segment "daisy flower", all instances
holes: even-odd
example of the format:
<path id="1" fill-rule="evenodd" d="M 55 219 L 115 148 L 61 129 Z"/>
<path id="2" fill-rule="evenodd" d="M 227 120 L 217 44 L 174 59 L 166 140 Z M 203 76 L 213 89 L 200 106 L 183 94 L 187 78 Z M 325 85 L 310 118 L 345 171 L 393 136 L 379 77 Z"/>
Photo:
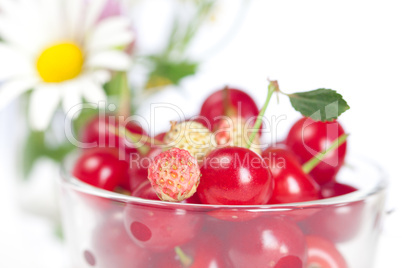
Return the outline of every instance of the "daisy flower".
<path id="1" fill-rule="evenodd" d="M 134 34 L 130 27 L 130 19 L 123 16 L 102 17 L 107 4 L 107 0 L 0 0 L 0 38 L 4 41 L 0 43 L 0 109 L 15 98 L 31 89 L 29 104 L 29 121 L 33 129 L 40 130 L 46 129 L 50 122 L 56 109 L 61 105 L 65 113 L 76 104 L 82 103 L 84 98 L 88 103 L 96 103 L 107 98 L 101 85 L 111 79 L 111 71 L 126 71 L 132 63 L 129 56 L 123 49 L 134 40 Z"/>

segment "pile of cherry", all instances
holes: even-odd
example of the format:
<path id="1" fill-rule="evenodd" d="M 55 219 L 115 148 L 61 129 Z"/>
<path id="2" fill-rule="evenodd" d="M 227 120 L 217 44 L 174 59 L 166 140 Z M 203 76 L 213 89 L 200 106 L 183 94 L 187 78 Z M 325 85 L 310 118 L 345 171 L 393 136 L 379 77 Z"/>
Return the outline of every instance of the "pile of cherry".
<path id="1" fill-rule="evenodd" d="M 124 206 L 111 201 L 85 197 L 86 201 L 97 210 L 103 211 L 104 217 L 93 235 L 93 248 L 85 251 L 84 256 L 88 264 L 98 267 L 260 267 L 287 268 L 309 267 L 320 268 L 347 268 L 347 263 L 335 244 L 350 241 L 358 233 L 363 206 L 362 202 L 353 202 L 337 207 L 316 208 L 273 213 L 249 210 L 248 205 L 283 204 L 316 200 L 344 195 L 358 190 L 353 187 L 336 181 L 336 175 L 344 163 L 346 152 L 346 142 L 325 155 L 324 159 L 309 170 L 303 165 L 311 160 L 317 152 L 324 152 L 329 145 L 345 133 L 337 120 L 326 122 L 316 121 L 304 116 L 292 126 L 286 139 L 278 145 L 271 146 L 260 152 L 239 145 L 211 148 L 201 160 L 194 156 L 195 164 L 199 164 L 201 175 L 194 195 L 177 203 L 170 203 L 168 207 L 155 204 L 128 204 Z M 73 169 L 73 175 L 85 183 L 106 190 L 152 200 L 161 200 L 148 179 L 148 169 L 154 159 L 165 150 L 166 132 L 149 139 L 157 142 L 147 143 L 142 149 L 128 146 L 125 138 L 109 130 L 123 127 L 134 136 L 147 135 L 146 131 L 131 121 L 122 127 L 112 115 L 93 118 L 82 131 L 82 142 L 99 144 L 102 139 L 102 146 L 83 150 Z M 252 98 L 244 92 L 236 89 L 225 89 L 216 92 L 207 98 L 201 109 L 200 116 L 212 123 L 206 125 L 199 119 L 193 120 L 211 130 L 217 130 L 222 122 L 213 120 L 228 113 L 245 121 L 257 117 L 260 112 Z M 221 206 L 217 209 L 213 206 L 187 206 L 180 203 L 245 206 L 246 209 Z M 252 166 L 233 164 L 234 158 L 256 163 Z M 227 160 L 225 168 L 213 163 L 213 159 Z M 241 103 L 241 110 L 235 110 Z M 122 150 L 127 157 L 121 157 Z M 261 134 L 257 131 L 256 138 Z"/>

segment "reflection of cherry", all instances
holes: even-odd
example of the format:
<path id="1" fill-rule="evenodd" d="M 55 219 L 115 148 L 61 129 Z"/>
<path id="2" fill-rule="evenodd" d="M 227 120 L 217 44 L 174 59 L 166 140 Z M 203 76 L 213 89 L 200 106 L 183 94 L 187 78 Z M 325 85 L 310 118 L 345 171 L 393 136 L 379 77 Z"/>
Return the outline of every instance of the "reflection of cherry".
<path id="1" fill-rule="evenodd" d="M 296 224 L 292 221 L 283 217 L 273 217 L 265 218 L 261 217 L 255 220 L 243 223 L 233 224 L 233 228 L 227 239 L 228 253 L 234 267 L 287 267 L 281 266 L 281 262 L 291 262 L 296 264 L 296 268 L 298 263 L 297 259 L 301 260 L 302 264 L 305 264 L 307 251 L 305 239 L 303 234 Z M 280 260 L 288 256 L 294 256 L 289 260 Z"/>
<path id="2" fill-rule="evenodd" d="M 129 237 L 124 227 L 121 213 L 117 213 L 107 218 L 106 222 L 99 222 L 100 224 L 94 231 L 92 239 L 92 242 L 94 250 L 94 257 L 98 267 L 108 268 L 111 267 L 127 268 L 136 267 L 146 267 L 150 260 L 149 256 L 149 252 L 135 244 Z"/>
<path id="3" fill-rule="evenodd" d="M 250 118 L 255 117 L 259 114 L 259 110 L 257 106 L 251 97 L 246 93 L 240 90 L 236 89 L 228 89 L 229 95 L 229 101 L 228 105 L 235 110 L 235 115 L 240 113 L 240 116 L 246 120 Z M 205 117 L 208 121 L 210 125 L 212 130 L 214 126 L 218 121 L 214 121 L 220 116 L 225 115 L 225 90 L 219 90 L 210 95 L 204 102 L 201 109 L 200 114 L 201 117 Z"/>
<path id="4" fill-rule="evenodd" d="M 149 267 L 153 267 L 158 268 L 156 267 L 167 268 L 185 268 L 187 267 L 183 266 L 181 262 L 174 249 L 172 249 L 164 253 L 158 252 L 154 253 L 152 257 L 151 256 L 152 262 Z"/>
<path id="5" fill-rule="evenodd" d="M 175 268 L 220 268 L 231 267 L 225 255 L 222 241 L 215 236 L 203 233 L 187 244 L 182 246 L 175 251 L 173 250 L 163 255 L 157 261 L 152 267 Z"/>
<path id="6" fill-rule="evenodd" d="M 307 233 L 324 237 L 335 242 L 342 242 L 351 239 L 359 231 L 361 222 L 361 216 L 364 205 L 361 201 L 345 204 L 341 206 L 323 208 L 316 214 L 307 219 L 301 225 L 305 231 Z M 321 194 L 322 198 L 330 198 L 339 196 L 357 191 L 357 189 L 349 185 L 336 182 L 330 182 L 330 183 L 323 185 L 321 189 Z"/>
<path id="7" fill-rule="evenodd" d="M 318 236 L 306 236 L 306 240 L 308 248 L 308 256 L 307 267 L 322 268 L 348 268 L 347 264 L 344 258 L 332 242 Z"/>
<path id="8" fill-rule="evenodd" d="M 118 148 L 92 148 L 94 149 L 85 150 L 79 158 L 76 163 L 73 170 L 73 175 L 82 181 L 99 188 L 106 190 L 113 191 L 118 186 L 128 179 L 128 163 L 118 158 Z"/>
<path id="9" fill-rule="evenodd" d="M 256 218 L 262 215 L 262 213 L 254 212 L 243 209 L 216 209 L 208 212 L 206 213 L 211 216 L 217 219 L 224 220 L 224 221 L 239 222 L 248 221 Z"/>
<path id="10" fill-rule="evenodd" d="M 303 268 L 303 264 L 301 259 L 299 257 L 293 256 L 287 256 L 282 258 L 281 258 L 274 267 L 275 268 Z"/>
<path id="11" fill-rule="evenodd" d="M 296 156 L 290 151 L 284 148 L 276 147 L 268 147 L 262 154 L 263 157 L 267 164 L 270 168 L 273 175 L 275 185 L 272 196 L 268 203 L 272 204 L 289 203 L 316 200 L 319 198 L 319 187 L 311 177 L 303 172 L 302 167 L 299 163 Z"/>
<path id="12" fill-rule="evenodd" d="M 271 172 L 266 166 L 262 158 L 251 150 L 245 148 L 235 147 L 226 147 L 211 152 L 206 158 L 201 168 L 201 180 L 197 190 L 198 195 L 201 201 L 206 204 L 239 205 L 251 205 L 266 204 L 270 197 L 272 192 L 273 184 Z"/>
<path id="13" fill-rule="evenodd" d="M 320 236 L 325 238 L 335 243 L 348 241 L 354 237 L 359 231 L 361 226 L 362 216 L 364 205 L 363 201 L 355 201 L 357 202 L 346 203 L 341 205 L 324 207 L 320 209 L 320 211 L 305 220 L 306 221 L 301 222 L 301 226 L 305 233 L 308 234 Z"/>
<path id="14" fill-rule="evenodd" d="M 192 241 L 187 247 L 183 247 L 183 251 L 187 254 L 193 256 L 193 261 L 189 267 L 194 268 L 210 268 L 214 267 L 218 268 L 229 267 L 232 265 L 228 265 L 225 255 L 226 254 L 224 250 L 222 241 L 215 236 L 206 234 L 202 234 Z"/>
<path id="15" fill-rule="evenodd" d="M 145 181 L 137 187 L 132 194 L 132 196 L 138 197 L 151 200 L 160 200 L 149 181 Z"/>
<path id="16" fill-rule="evenodd" d="M 159 207 L 141 206 L 137 204 L 127 204 L 124 210 L 124 221 L 127 232 L 130 234 L 131 239 L 141 246 L 151 250 L 160 251 L 165 251 L 186 243 L 196 236 L 201 226 L 201 218 L 197 215 L 191 213 L 182 209 L 175 209 L 170 206 L 169 208 Z"/>
<path id="17" fill-rule="evenodd" d="M 341 125 L 336 120 L 328 122 L 315 121 L 309 118 L 302 118 L 293 125 L 288 134 L 286 143 L 293 152 L 300 157 L 300 160 L 304 163 L 308 161 L 319 152 L 324 151 L 334 141 L 345 133 Z M 347 144 L 346 142 L 328 154 L 310 173 L 313 178 L 320 184 L 324 184 L 332 181 L 344 162 Z"/>

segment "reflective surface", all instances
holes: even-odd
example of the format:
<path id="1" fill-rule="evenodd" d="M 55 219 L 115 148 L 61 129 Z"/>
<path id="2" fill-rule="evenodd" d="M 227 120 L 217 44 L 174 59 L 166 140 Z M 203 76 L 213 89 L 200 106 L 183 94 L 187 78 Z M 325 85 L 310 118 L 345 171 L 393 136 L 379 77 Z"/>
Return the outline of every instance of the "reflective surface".
<path id="1" fill-rule="evenodd" d="M 285 205 L 243 206 L 219 206 L 173 203 L 130 197 L 100 190 L 80 182 L 68 175 L 68 166 L 63 172 L 61 183 L 64 228 L 71 259 L 71 267 L 162 267 L 161 262 L 167 267 L 242 267 L 252 265 L 248 267 L 307 267 L 308 258 L 323 267 L 373 268 L 373 261 L 384 214 L 385 184 L 381 171 L 369 161 L 358 159 L 351 159 L 339 175 L 340 181 L 356 186 L 360 191 L 338 197 L 316 201 Z M 318 252 L 325 252 L 336 261 L 318 259 L 322 254 L 311 256 L 311 251 Z M 190 263 L 195 266 L 186 266 L 182 264 Z"/>

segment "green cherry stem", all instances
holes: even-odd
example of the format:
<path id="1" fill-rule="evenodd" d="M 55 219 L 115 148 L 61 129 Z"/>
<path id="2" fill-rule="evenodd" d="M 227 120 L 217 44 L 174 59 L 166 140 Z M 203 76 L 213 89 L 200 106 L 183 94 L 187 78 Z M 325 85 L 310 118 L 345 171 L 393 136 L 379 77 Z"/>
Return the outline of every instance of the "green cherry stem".
<path id="1" fill-rule="evenodd" d="M 120 96 L 118 114 L 125 117 L 126 118 L 130 116 L 131 102 L 130 104 L 131 97 L 130 86 L 129 88 L 127 73 L 125 72 L 119 72 L 121 73 L 116 74 L 120 76 L 119 84 L 120 90 Z"/>
<path id="2" fill-rule="evenodd" d="M 253 131 L 251 133 L 248 144 L 246 148 L 248 149 L 251 147 L 252 143 L 253 142 L 262 123 L 262 120 L 267 108 L 271 98 L 274 92 L 277 92 L 279 89 L 277 81 L 270 81 L 269 85 L 268 86 L 268 94 L 266 99 L 264 105 L 260 111 L 256 121 L 253 127 Z"/>
<path id="3" fill-rule="evenodd" d="M 328 154 L 336 149 L 344 143 L 345 143 L 349 134 L 343 134 L 343 135 L 339 137 L 331 143 L 330 147 L 328 149 L 324 150 L 321 152 L 319 152 L 314 156 L 307 162 L 302 166 L 303 171 L 307 174 L 311 172 Z"/>
<path id="4" fill-rule="evenodd" d="M 180 261 L 184 267 L 189 267 L 193 261 L 192 258 L 185 254 L 181 248 L 177 246 L 175 247 L 175 251 L 177 255 L 178 256 Z"/>
<path id="5" fill-rule="evenodd" d="M 109 126 L 109 131 L 114 134 L 125 139 L 127 139 L 132 143 L 134 144 L 139 142 L 143 142 L 143 145 L 137 148 L 139 152 L 143 155 L 147 154 L 153 145 L 159 146 L 163 146 L 165 144 L 164 143 L 150 137 L 130 132 L 125 127 L 121 127 L 117 128 L 113 126 Z M 144 138 L 145 136 L 145 140 L 144 142 Z"/>
<path id="6" fill-rule="evenodd" d="M 122 133 L 123 137 L 127 137 L 131 142 L 135 143 L 139 142 L 144 138 L 142 137 L 146 137 L 146 139 L 145 143 L 149 145 L 154 145 L 161 146 L 165 145 L 164 143 L 158 140 L 148 136 L 139 134 L 136 134 L 129 131 L 125 128 L 120 126 L 119 131 Z"/>

